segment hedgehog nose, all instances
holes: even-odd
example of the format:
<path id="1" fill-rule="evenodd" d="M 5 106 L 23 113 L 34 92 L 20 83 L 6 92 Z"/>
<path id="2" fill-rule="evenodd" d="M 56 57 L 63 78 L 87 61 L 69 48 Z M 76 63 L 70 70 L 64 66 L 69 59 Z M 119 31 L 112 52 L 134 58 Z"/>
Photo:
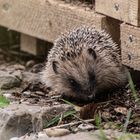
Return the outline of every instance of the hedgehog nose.
<path id="1" fill-rule="evenodd" d="M 87 97 L 91 100 L 94 98 L 94 94 L 92 94 Z"/>

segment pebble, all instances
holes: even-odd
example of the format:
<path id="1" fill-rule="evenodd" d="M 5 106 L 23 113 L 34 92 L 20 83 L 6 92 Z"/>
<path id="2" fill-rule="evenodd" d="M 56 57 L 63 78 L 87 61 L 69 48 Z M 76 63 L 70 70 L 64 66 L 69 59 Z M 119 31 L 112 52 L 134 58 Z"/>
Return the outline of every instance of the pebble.
<path id="1" fill-rule="evenodd" d="M 26 91 L 21 94 L 26 97 L 30 97 L 31 96 L 31 92 L 30 91 Z"/>
<path id="2" fill-rule="evenodd" d="M 7 98 L 8 99 L 9 99 L 13 96 L 9 93 L 4 94 L 2 95 Z"/>
<path id="3" fill-rule="evenodd" d="M 42 132 L 39 132 L 38 135 L 39 138 L 47 136 L 46 135 L 46 133 Z"/>
<path id="4" fill-rule="evenodd" d="M 24 66 L 20 64 L 16 64 L 13 66 L 15 70 L 25 70 L 25 66 Z"/>
<path id="5" fill-rule="evenodd" d="M 31 60 L 26 63 L 26 67 L 29 67 L 27 68 L 34 66 L 35 65 L 35 61 L 33 60 Z"/>
<path id="6" fill-rule="evenodd" d="M 9 140 L 19 140 L 19 138 L 18 137 L 14 137 Z"/>
<path id="7" fill-rule="evenodd" d="M 23 76 L 21 70 L 17 70 L 13 72 L 12 75 L 13 75 L 19 79 L 22 80 Z"/>
<path id="8" fill-rule="evenodd" d="M 12 75 L 0 75 L 0 89 L 10 89 L 14 87 L 19 87 L 21 83 L 21 80 Z"/>
<path id="9" fill-rule="evenodd" d="M 57 129 L 49 128 L 44 130 L 49 137 L 58 137 L 70 134 L 70 131 L 68 129 L 60 128 L 61 129 L 57 128 L 59 129 L 55 128 Z"/>
<path id="10" fill-rule="evenodd" d="M 92 124 L 80 124 L 78 127 L 79 130 L 85 131 L 86 130 L 90 130 L 94 129 L 94 125 Z"/>

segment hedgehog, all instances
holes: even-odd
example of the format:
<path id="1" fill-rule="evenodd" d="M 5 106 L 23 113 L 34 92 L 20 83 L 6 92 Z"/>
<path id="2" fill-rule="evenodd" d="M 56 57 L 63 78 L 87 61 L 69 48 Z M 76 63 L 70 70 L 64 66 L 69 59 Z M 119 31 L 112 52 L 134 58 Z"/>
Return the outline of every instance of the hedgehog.
<path id="1" fill-rule="evenodd" d="M 101 97 L 104 97 L 107 93 L 111 93 L 116 90 L 124 86 L 128 82 L 127 75 L 128 71 L 122 64 L 121 62 L 120 49 L 118 45 L 114 42 L 108 33 L 103 30 L 99 30 L 94 27 L 81 26 L 74 29 L 61 35 L 58 39 L 55 40 L 54 45 L 50 51 L 48 55 L 46 64 L 41 74 L 41 79 L 44 84 L 49 87 L 53 90 L 62 95 L 62 97 L 68 100 L 73 100 L 79 102 L 92 102 Z"/>

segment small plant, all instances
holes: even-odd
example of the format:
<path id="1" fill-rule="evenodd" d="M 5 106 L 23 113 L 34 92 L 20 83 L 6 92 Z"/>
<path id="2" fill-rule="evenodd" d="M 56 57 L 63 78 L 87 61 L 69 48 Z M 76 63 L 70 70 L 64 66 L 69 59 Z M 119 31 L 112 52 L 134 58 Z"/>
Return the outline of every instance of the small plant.
<path id="1" fill-rule="evenodd" d="M 127 131 L 127 129 L 131 115 L 132 111 L 130 108 L 127 114 L 126 120 L 123 128 L 123 132 L 126 133 Z"/>
<path id="2" fill-rule="evenodd" d="M 128 75 L 129 85 L 132 92 L 132 96 L 134 97 L 135 101 L 138 101 L 139 100 L 137 94 L 137 90 L 136 92 L 135 86 L 130 73 L 128 73 Z"/>
<path id="3" fill-rule="evenodd" d="M 5 99 L 7 98 L 1 95 L 0 96 L 0 108 L 2 108 L 8 105 L 9 105 L 10 101 L 9 103 L 9 100 Z"/>
<path id="4" fill-rule="evenodd" d="M 76 112 L 75 110 L 72 110 L 64 112 L 61 116 L 61 114 L 55 117 L 51 120 L 45 124 L 44 128 L 47 128 L 59 122 L 60 118 L 62 119 L 63 119 L 70 116 L 74 115 Z M 63 118 L 61 118 L 61 117 L 62 117 Z"/>
<path id="5" fill-rule="evenodd" d="M 101 121 L 101 117 L 100 113 L 98 114 L 96 114 L 95 117 L 95 124 L 97 128 L 100 128 L 101 123 L 102 119 Z"/>

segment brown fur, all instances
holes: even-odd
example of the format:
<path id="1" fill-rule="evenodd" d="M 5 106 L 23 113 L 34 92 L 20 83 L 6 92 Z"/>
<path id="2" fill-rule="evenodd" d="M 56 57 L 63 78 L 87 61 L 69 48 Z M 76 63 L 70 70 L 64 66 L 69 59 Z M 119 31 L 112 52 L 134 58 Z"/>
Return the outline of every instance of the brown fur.
<path id="1" fill-rule="evenodd" d="M 95 58 L 94 54 L 88 52 L 89 47 L 86 47 L 89 45 L 87 44 L 82 43 L 78 46 L 74 46 L 77 47 L 82 48 L 78 55 L 68 50 L 63 51 L 66 52 L 70 52 L 70 58 L 68 54 L 67 59 L 60 59 L 59 57 L 55 56 L 56 57 L 51 57 L 52 53 L 50 53 L 50 57 L 48 57 L 51 61 L 51 63 L 48 59 L 45 69 L 42 73 L 42 81 L 48 86 L 53 87 L 51 88 L 59 93 L 63 93 L 64 96 L 70 98 L 77 100 L 82 102 L 83 101 L 87 102 L 95 99 L 97 95 L 101 96 L 101 94 L 105 94 L 105 92 L 110 92 L 126 84 L 127 78 L 127 71 L 122 65 L 120 61 L 120 57 L 118 53 L 105 49 L 104 50 L 100 52 L 100 50 L 92 50 L 95 51 L 96 56 Z M 53 61 L 57 62 L 54 69 L 52 65 Z M 65 47 L 69 49 L 69 46 Z M 64 47 L 63 50 L 65 49 Z"/>

